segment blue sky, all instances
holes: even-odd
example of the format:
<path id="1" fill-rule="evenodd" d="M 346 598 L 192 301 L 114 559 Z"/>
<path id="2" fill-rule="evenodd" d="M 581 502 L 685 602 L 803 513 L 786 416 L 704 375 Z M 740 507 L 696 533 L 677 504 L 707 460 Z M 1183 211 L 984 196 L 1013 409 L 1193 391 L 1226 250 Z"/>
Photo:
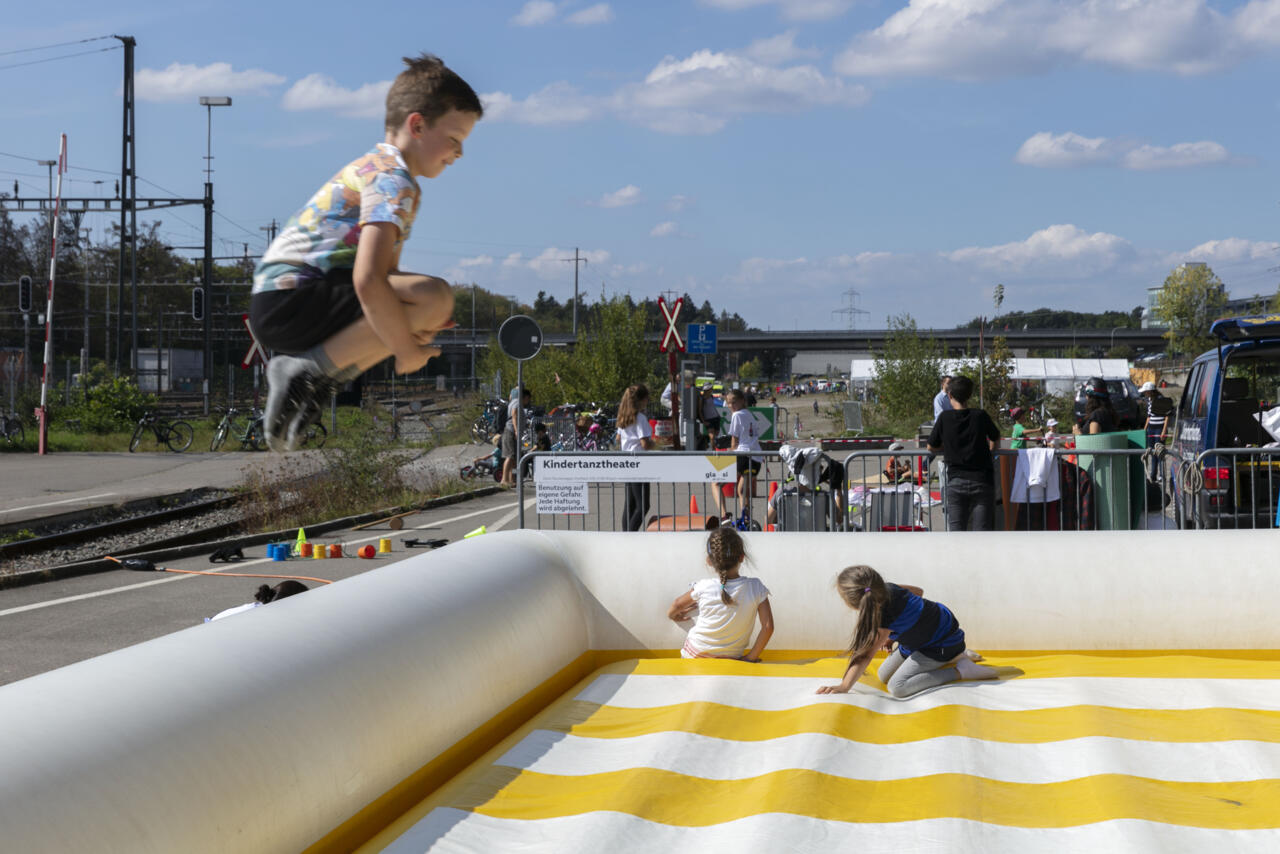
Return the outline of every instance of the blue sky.
<path id="1" fill-rule="evenodd" d="M 39 4 L 10 4 L 1 38 L 0 187 L 43 195 L 47 170 L 28 159 L 55 158 L 59 132 L 70 138 L 66 196 L 109 194 L 119 172 L 122 53 L 112 39 L 33 49 L 114 34 L 136 37 L 139 195 L 198 197 L 203 193 L 206 116 L 199 95 L 231 95 L 235 105 L 213 110 L 217 255 L 261 252 L 267 223 L 285 220 L 327 177 L 382 138 L 382 98 L 404 55 L 435 52 L 472 84 L 488 106 L 460 161 L 424 186 L 424 201 L 401 265 L 531 301 L 540 289 L 564 301 L 572 296 L 574 247 L 591 260 L 580 272 L 582 289 L 647 297 L 675 290 L 733 309 L 760 328 L 847 328 L 850 290 L 857 290 L 858 328 L 879 328 L 888 315 L 909 311 L 923 326 L 952 326 L 991 310 L 992 287 L 1005 284 L 1005 308 L 1130 309 L 1182 261 L 1208 261 L 1235 296 L 1274 292 L 1280 282 L 1276 142 L 1280 137 L 1280 0 L 855 0 L 660 0 L 596 3 L 585 0 L 402 4 L 366 18 L 347 4 L 69 2 L 52 15 Z M 200 244 L 200 208 L 164 215 L 162 232 L 173 245 Z M 101 234 L 105 215 L 84 222 Z"/>

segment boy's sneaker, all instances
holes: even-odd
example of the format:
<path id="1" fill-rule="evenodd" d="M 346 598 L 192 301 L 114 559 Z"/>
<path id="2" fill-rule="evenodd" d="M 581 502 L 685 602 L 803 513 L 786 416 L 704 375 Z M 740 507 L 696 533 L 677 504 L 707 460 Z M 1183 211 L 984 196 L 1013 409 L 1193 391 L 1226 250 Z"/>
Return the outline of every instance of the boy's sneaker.
<path id="1" fill-rule="evenodd" d="M 264 433 L 269 449 L 276 452 L 290 451 L 296 447 L 297 432 L 289 429 L 303 411 L 313 407 L 318 411 L 318 407 L 313 403 L 315 388 L 328 380 L 311 360 L 293 356 L 282 355 L 271 358 L 267 367 L 268 394 L 264 415 Z M 290 432 L 295 433 L 291 442 L 289 436 Z"/>
<path id="2" fill-rule="evenodd" d="M 337 388 L 337 383 L 330 377 L 323 376 L 312 382 L 309 395 L 299 408 L 296 415 L 288 421 L 285 432 L 285 443 L 290 451 L 300 446 L 309 427 L 320 419 L 324 410 L 324 405 Z"/>

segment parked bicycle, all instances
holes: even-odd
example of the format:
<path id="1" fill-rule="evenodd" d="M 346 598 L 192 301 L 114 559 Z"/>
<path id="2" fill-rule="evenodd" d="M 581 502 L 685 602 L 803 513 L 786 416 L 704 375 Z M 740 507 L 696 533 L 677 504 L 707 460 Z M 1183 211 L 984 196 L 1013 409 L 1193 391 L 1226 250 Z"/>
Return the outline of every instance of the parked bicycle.
<path id="1" fill-rule="evenodd" d="M 132 436 L 129 446 L 129 452 L 135 451 L 148 429 L 154 436 L 156 443 L 167 445 L 173 452 L 184 452 L 190 445 L 195 434 L 191 425 L 181 420 L 171 420 L 147 411 L 139 421 Z"/>
<path id="2" fill-rule="evenodd" d="M 20 418 L 15 414 L 7 414 L 0 413 L 0 432 L 2 432 L 5 440 L 12 444 L 21 445 L 25 439 L 23 425 Z"/>
<path id="3" fill-rule="evenodd" d="M 241 410 L 232 407 L 225 410 L 225 414 L 215 429 L 210 445 L 210 451 L 217 451 L 229 436 L 234 436 L 240 443 L 240 450 L 250 450 L 261 451 L 266 449 L 266 444 L 262 409 L 252 408 L 249 420 L 244 426 L 236 422 L 236 417 Z M 300 447 L 322 448 L 327 438 L 327 430 L 319 421 L 310 425 L 304 433 Z"/>
<path id="4" fill-rule="evenodd" d="M 499 399 L 491 399 L 484 402 L 482 413 L 472 424 L 470 432 L 473 440 L 478 443 L 484 443 L 490 441 L 493 435 L 498 432 L 498 427 L 506 408 L 506 402 Z"/>

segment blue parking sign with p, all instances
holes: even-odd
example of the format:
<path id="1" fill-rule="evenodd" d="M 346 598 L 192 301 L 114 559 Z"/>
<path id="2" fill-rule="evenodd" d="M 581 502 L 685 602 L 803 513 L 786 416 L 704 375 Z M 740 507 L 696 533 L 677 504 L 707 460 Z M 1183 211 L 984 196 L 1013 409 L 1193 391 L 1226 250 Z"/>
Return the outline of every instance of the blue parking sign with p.
<path id="1" fill-rule="evenodd" d="M 715 354 L 717 350 L 717 326 L 713 324 L 691 324 L 687 325 L 686 345 L 687 343 L 686 353 L 693 354 Z"/>

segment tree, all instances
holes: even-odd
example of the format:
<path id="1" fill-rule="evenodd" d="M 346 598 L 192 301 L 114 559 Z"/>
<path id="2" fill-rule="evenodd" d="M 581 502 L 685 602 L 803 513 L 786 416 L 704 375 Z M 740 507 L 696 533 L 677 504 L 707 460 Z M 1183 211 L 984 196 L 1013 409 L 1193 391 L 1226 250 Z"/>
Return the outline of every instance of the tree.
<path id="1" fill-rule="evenodd" d="M 941 348 L 935 339 L 921 337 L 915 320 L 908 313 L 888 318 L 888 333 L 884 349 L 875 359 L 874 374 L 878 398 L 888 417 L 894 420 L 927 420 L 932 414 L 931 401 L 938 391 L 942 368 Z"/>
<path id="2" fill-rule="evenodd" d="M 1208 335 L 1210 324 L 1222 314 L 1227 298 L 1224 285 L 1211 268 L 1204 264 L 1184 264 L 1173 270 L 1166 279 L 1156 299 L 1155 316 L 1168 327 L 1164 336 L 1169 342 L 1169 350 L 1173 353 L 1193 356 L 1213 346 L 1214 340 Z"/>
<path id="3" fill-rule="evenodd" d="M 1014 364 L 1013 354 L 1005 338 L 1001 336 L 993 338 L 983 354 L 977 358 L 967 361 L 960 371 L 974 380 L 976 393 L 980 389 L 980 396 L 983 407 L 993 419 L 997 419 L 1002 404 L 1014 401 L 1016 384 L 1012 376 Z M 975 397 L 970 403 L 977 403 L 979 398 Z"/>
<path id="4" fill-rule="evenodd" d="M 624 296 L 613 296 L 592 306 L 589 316 L 580 315 L 579 336 L 572 351 L 556 347 L 544 347 L 537 356 L 523 365 L 523 380 L 533 394 L 537 405 L 553 406 L 563 402 L 616 404 L 627 386 L 637 383 L 649 384 L 655 399 L 661 388 L 656 370 L 658 351 L 645 342 L 645 311 Z M 495 338 L 491 338 L 477 369 L 482 376 L 491 376 L 500 371 L 505 388 L 498 390 L 504 397 L 515 384 L 516 364 L 502 353 Z"/>

